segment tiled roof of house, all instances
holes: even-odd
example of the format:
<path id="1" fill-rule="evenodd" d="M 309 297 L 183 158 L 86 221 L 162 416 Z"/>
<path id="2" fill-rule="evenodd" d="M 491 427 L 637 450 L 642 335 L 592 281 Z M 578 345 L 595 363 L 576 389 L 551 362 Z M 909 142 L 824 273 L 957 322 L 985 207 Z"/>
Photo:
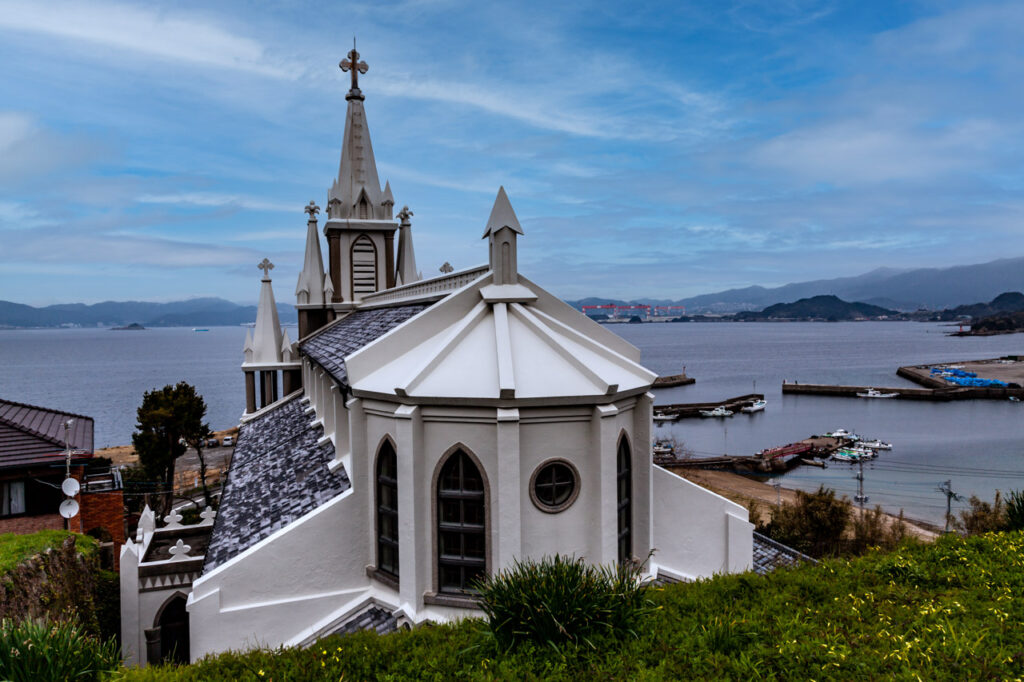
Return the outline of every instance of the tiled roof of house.
<path id="1" fill-rule="evenodd" d="M 344 468 L 340 467 L 332 474 L 327 464 L 334 459 L 335 451 L 332 443 L 317 444 L 323 433 L 322 427 L 310 427 L 311 417 L 305 413 L 302 401 L 297 396 L 260 415 L 241 426 L 206 557 L 204 573 L 225 562 L 350 488 L 351 484 Z"/>
<path id="2" fill-rule="evenodd" d="M 62 457 L 65 449 L 64 422 L 73 420 L 68 433 L 68 441 L 72 449 L 92 454 L 94 443 L 94 422 L 91 417 L 0 399 L 0 468 L 18 467 L 53 461 Z"/>
<path id="3" fill-rule="evenodd" d="M 765 575 L 780 567 L 793 566 L 803 563 L 818 563 L 815 559 L 759 533 L 753 532 L 753 570 L 760 575 Z"/>
<path id="4" fill-rule="evenodd" d="M 338 382 L 348 386 L 348 378 L 344 358 L 370 343 L 428 307 L 428 303 L 366 310 L 358 310 L 335 322 L 309 337 L 300 344 L 300 352 L 308 356 L 326 370 Z"/>

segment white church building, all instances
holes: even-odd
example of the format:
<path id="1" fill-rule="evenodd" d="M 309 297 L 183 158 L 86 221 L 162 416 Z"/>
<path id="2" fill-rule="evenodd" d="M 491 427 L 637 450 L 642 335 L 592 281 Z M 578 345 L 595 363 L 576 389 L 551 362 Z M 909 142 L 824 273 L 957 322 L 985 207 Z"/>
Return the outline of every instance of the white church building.
<path id="1" fill-rule="evenodd" d="M 296 290 L 300 337 L 292 344 L 278 324 L 266 261 L 257 324 L 245 346 L 247 409 L 201 570 L 174 594 L 186 594 L 190 657 L 257 646 L 305 645 L 326 634 L 366 627 L 385 628 L 478 615 L 474 581 L 510 566 L 514 560 L 573 554 L 594 563 L 642 562 L 647 577 L 683 581 L 751 568 L 753 539 L 746 509 L 651 463 L 653 373 L 641 365 L 640 351 L 519 273 L 517 243 L 527 238 L 504 190 L 499 188 L 490 216 L 480 216 L 482 265 L 423 280 L 415 266 L 410 210 L 403 209 L 395 220 L 390 184 L 381 189 L 357 77 L 367 69 L 354 49 L 340 66 L 352 74 L 338 177 L 330 188 L 322 230 L 316 205 L 309 205 L 304 266 Z M 125 638 L 127 661 L 144 663 L 143 637 Z M 134 613 L 135 629 L 157 628 L 153 613 Z M 322 258 L 321 233 L 327 240 L 327 271 Z"/>

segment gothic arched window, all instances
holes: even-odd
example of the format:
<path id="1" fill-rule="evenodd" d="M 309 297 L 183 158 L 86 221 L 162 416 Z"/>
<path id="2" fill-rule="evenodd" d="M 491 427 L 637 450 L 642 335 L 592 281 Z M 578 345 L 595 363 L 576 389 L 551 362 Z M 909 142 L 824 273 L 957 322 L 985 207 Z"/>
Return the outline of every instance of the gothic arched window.
<path id="1" fill-rule="evenodd" d="M 376 264 L 377 258 L 375 245 L 367 235 L 363 234 L 356 239 L 351 248 L 351 275 L 353 295 L 372 293 L 377 290 L 377 281 Z"/>
<path id="2" fill-rule="evenodd" d="M 486 569 L 486 535 L 485 484 L 482 474 L 468 454 L 460 449 L 450 455 L 440 471 L 437 484 L 438 585 L 440 592 L 470 594 L 477 592 L 473 586 L 474 581 L 484 577 Z"/>
<path id="3" fill-rule="evenodd" d="M 632 539 L 631 535 L 632 519 L 632 491 L 631 468 L 631 455 L 629 445 L 625 437 L 620 440 L 617 455 L 617 503 L 618 559 L 620 563 L 632 559 Z"/>
<path id="4" fill-rule="evenodd" d="M 377 569 L 398 578 L 399 573 L 398 495 L 397 455 L 390 441 L 385 441 L 379 450 L 376 469 L 376 504 Z"/>

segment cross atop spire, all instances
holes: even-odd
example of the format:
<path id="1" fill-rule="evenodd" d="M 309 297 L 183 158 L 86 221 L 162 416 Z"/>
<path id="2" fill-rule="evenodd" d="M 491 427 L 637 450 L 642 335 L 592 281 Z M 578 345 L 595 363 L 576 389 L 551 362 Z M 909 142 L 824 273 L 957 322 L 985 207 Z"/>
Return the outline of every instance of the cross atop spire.
<path id="1" fill-rule="evenodd" d="M 339 62 L 339 66 L 343 72 L 351 72 L 351 86 L 346 98 L 347 100 L 356 99 L 363 100 L 364 98 L 358 86 L 358 75 L 361 73 L 365 74 L 368 70 L 368 66 L 365 61 L 359 62 L 360 55 L 356 49 L 356 42 L 354 36 L 353 41 L 353 49 L 348 53 L 347 58 Z"/>
<path id="2" fill-rule="evenodd" d="M 318 213 L 319 213 L 320 209 L 312 199 L 304 209 L 304 210 L 309 216 L 309 220 L 315 220 Z"/>
<path id="3" fill-rule="evenodd" d="M 264 280 L 270 280 L 269 271 L 274 268 L 274 264 L 266 258 L 264 258 L 261 263 L 256 266 L 264 271 Z"/>

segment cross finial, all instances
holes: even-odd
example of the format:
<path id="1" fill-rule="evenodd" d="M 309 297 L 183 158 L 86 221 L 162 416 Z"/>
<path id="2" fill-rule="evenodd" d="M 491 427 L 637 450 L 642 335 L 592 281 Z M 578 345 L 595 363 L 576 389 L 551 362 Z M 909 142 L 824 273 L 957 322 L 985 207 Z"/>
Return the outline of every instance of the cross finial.
<path id="1" fill-rule="evenodd" d="M 320 209 L 312 199 L 304 209 L 304 210 L 309 216 L 309 220 L 315 220 L 315 216 L 319 213 Z"/>
<path id="2" fill-rule="evenodd" d="M 258 268 L 264 270 L 264 279 L 269 280 L 269 271 L 273 269 L 274 265 L 265 257 L 262 262 L 258 264 Z"/>
<path id="3" fill-rule="evenodd" d="M 445 274 L 451 273 L 455 270 L 447 260 L 440 268 L 440 271 Z"/>
<path id="4" fill-rule="evenodd" d="M 358 75 L 361 73 L 365 74 L 368 70 L 368 66 L 365 61 L 359 62 L 360 56 L 356 49 L 355 38 L 353 40 L 353 49 L 348 53 L 347 58 L 339 62 L 339 66 L 343 72 L 351 72 L 351 87 L 346 99 L 364 99 L 358 87 Z"/>

